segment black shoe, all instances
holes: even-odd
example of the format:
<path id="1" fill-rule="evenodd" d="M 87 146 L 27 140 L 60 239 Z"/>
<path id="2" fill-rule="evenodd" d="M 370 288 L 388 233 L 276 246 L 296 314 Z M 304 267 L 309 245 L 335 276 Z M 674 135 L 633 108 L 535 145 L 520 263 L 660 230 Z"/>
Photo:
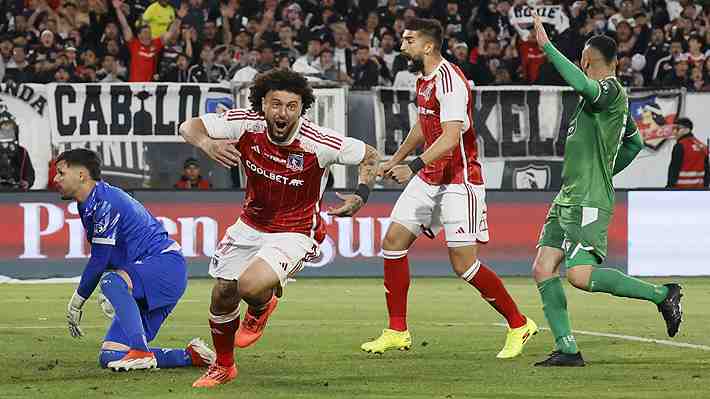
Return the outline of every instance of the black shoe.
<path id="1" fill-rule="evenodd" d="M 546 360 L 539 362 L 535 363 L 534 366 L 539 367 L 585 367 L 585 362 L 582 356 L 580 351 L 575 354 L 570 354 L 564 353 L 560 351 L 553 351 L 550 355 Z"/>
<path id="2" fill-rule="evenodd" d="M 671 283 L 663 285 L 668 288 L 668 294 L 664 301 L 657 305 L 659 311 L 662 315 L 666 323 L 667 328 L 667 332 L 670 337 L 674 337 L 677 333 L 682 320 L 681 298 L 684 296 L 681 292 L 682 288 L 679 284 Z"/>

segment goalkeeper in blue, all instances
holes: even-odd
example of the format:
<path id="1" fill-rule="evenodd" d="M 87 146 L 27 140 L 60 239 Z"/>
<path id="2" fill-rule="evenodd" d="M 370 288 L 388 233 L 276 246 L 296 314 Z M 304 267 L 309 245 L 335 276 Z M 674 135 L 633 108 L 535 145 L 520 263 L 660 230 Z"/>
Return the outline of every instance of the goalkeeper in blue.
<path id="1" fill-rule="evenodd" d="M 63 199 L 77 201 L 81 220 L 91 246 L 91 257 L 82 274 L 79 285 L 68 304 L 67 319 L 70 334 L 76 338 L 84 335 L 80 327 L 83 306 L 98 285 L 116 313 L 105 337 L 99 355 L 100 367 L 117 371 L 194 366 L 208 366 L 214 362 L 214 352 L 198 338 L 192 339 L 185 349 L 152 348 L 148 346 L 185 291 L 187 283 L 187 267 L 179 245 L 170 238 L 160 222 L 156 219 L 138 202 L 121 189 L 112 186 L 101 180 L 101 161 L 95 152 L 84 149 L 75 149 L 62 153 L 57 160 L 57 174 L 54 180 Z"/>

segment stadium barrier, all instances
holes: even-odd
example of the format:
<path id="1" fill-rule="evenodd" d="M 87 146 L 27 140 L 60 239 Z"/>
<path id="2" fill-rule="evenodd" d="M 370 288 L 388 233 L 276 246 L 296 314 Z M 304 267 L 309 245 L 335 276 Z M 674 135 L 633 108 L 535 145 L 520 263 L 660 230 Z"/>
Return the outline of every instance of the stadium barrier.
<path id="1" fill-rule="evenodd" d="M 58 194 L 50 192 L 0 193 L 0 212 L 6 233 L 1 236 L 0 257 L 0 275 L 16 278 L 40 278 L 78 276 L 88 260 L 89 246 L 77 212 L 76 202 L 61 201 Z M 136 190 L 131 193 L 160 219 L 173 239 L 180 243 L 189 261 L 190 276 L 206 276 L 209 259 L 225 231 L 238 217 L 243 196 L 242 191 L 211 191 L 201 192 L 147 191 Z M 389 223 L 389 215 L 400 191 L 374 191 L 368 203 L 355 218 L 332 217 L 322 212 L 328 235 L 322 246 L 322 257 L 306 267 L 299 276 L 378 276 L 382 275 L 381 241 Z M 482 247 L 481 259 L 504 275 L 527 275 L 536 250 L 536 242 L 549 205 L 555 193 L 538 191 L 522 192 L 490 191 L 487 196 L 491 241 Z M 441 235 L 434 240 L 421 236 L 410 253 L 413 274 L 432 276 L 452 275 L 445 244 Z M 610 231 L 609 264 L 626 270 L 627 256 L 627 219 L 626 192 L 617 194 L 616 212 Z M 333 192 L 327 192 L 323 210 L 339 202 Z"/>
<path id="2" fill-rule="evenodd" d="M 249 106 L 244 87 L 208 84 L 121 83 L 117 84 L 26 84 L 2 83 L 0 87 L 0 119 L 13 118 L 18 122 L 20 143 L 28 149 L 37 173 L 34 189 L 46 188 L 49 159 L 60 151 L 79 146 L 87 146 L 99 151 L 106 163 L 105 174 L 110 181 L 122 187 L 165 187 L 177 180 L 184 158 L 204 156 L 198 150 L 185 145 L 177 134 L 178 125 L 188 117 L 238 106 Z M 504 86 L 474 88 L 473 119 L 479 138 L 480 157 L 488 188 L 512 190 L 529 189 L 554 189 L 558 187 L 566 125 L 576 103 L 576 95 L 568 89 L 559 87 Z M 350 92 L 345 88 L 319 87 L 315 89 L 317 100 L 307 116 L 322 125 L 373 144 L 388 158 L 399 146 L 416 116 L 412 92 L 379 87 L 369 92 Z M 631 111 L 648 145 L 629 168 L 614 178 L 615 186 L 623 188 L 664 188 L 673 140 L 668 140 L 672 123 L 678 115 L 686 115 L 695 122 L 696 137 L 704 141 L 710 136 L 710 115 L 702 108 L 710 94 L 666 90 L 631 92 Z M 230 172 L 210 162 L 203 162 L 202 169 L 216 187 L 232 188 Z M 352 187 L 355 181 L 353 170 L 337 166 L 333 169 L 336 187 Z"/>

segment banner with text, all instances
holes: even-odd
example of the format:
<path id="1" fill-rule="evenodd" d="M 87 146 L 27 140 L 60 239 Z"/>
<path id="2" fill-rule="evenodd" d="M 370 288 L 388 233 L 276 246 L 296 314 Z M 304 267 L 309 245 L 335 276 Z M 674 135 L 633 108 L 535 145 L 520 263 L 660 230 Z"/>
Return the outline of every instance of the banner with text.
<path id="1" fill-rule="evenodd" d="M 474 87 L 473 92 L 473 123 L 477 136 L 478 153 L 487 187 L 510 190 L 533 189 L 559 189 L 565 142 L 570 119 L 577 105 L 579 96 L 569 88 L 557 87 L 528 86 L 524 87 Z M 636 161 L 614 180 L 618 187 L 664 187 L 667 167 L 666 150 L 664 144 L 674 120 L 683 110 L 685 91 L 655 90 L 629 93 L 630 112 L 637 122 L 647 145 Z M 375 124 L 378 150 L 387 158 L 391 157 L 400 146 L 417 119 L 416 97 L 413 91 L 379 87 L 376 91 L 375 112 Z"/>
<path id="2" fill-rule="evenodd" d="M 71 148 L 84 147 L 99 151 L 104 161 L 104 173 L 114 183 L 129 187 L 166 187 L 163 183 L 179 179 L 184 159 L 195 156 L 195 149 L 186 145 L 178 133 L 179 125 L 188 118 L 211 112 L 218 112 L 233 108 L 234 103 L 230 88 L 215 84 L 186 84 L 134 83 L 130 84 L 90 84 L 84 85 L 52 84 L 47 86 L 47 96 L 50 102 L 49 113 L 54 154 Z"/>
<path id="3" fill-rule="evenodd" d="M 86 265 L 90 248 L 78 214 L 76 202 L 61 201 L 56 193 L 33 192 L 20 194 L 0 193 L 0 211 L 3 215 L 7 233 L 0 236 L 0 275 L 16 278 L 40 278 L 78 276 Z M 213 191 L 204 192 L 136 191 L 132 193 L 161 221 L 172 238 L 180 243 L 189 262 L 191 275 L 206 276 L 209 259 L 226 230 L 240 215 L 243 192 Z M 390 222 L 390 212 L 400 192 L 377 191 L 372 194 L 369 203 L 353 218 L 334 217 L 321 213 L 327 228 L 327 237 L 321 246 L 322 257 L 307 266 L 301 275 L 333 276 L 362 276 L 382 274 L 381 242 Z M 487 196 L 491 241 L 481 249 L 481 258 L 502 274 L 527 275 L 535 254 L 538 235 L 554 192 L 489 192 Z M 410 252 L 410 261 L 415 275 L 452 275 L 444 239 L 440 236 L 433 240 L 421 236 Z M 621 267 L 626 264 L 626 194 L 619 193 L 609 240 L 610 255 L 609 264 Z M 333 192 L 327 192 L 324 210 L 338 201 Z"/>

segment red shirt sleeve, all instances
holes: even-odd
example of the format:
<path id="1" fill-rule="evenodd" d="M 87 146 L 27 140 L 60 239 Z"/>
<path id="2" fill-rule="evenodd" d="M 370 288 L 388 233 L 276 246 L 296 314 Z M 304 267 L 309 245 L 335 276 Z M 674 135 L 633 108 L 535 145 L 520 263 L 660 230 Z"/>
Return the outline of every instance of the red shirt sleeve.
<path id="1" fill-rule="evenodd" d="M 157 49 L 155 50 L 160 51 L 164 46 L 164 44 L 161 38 L 162 37 L 158 37 L 152 40 L 152 45 Z"/>

